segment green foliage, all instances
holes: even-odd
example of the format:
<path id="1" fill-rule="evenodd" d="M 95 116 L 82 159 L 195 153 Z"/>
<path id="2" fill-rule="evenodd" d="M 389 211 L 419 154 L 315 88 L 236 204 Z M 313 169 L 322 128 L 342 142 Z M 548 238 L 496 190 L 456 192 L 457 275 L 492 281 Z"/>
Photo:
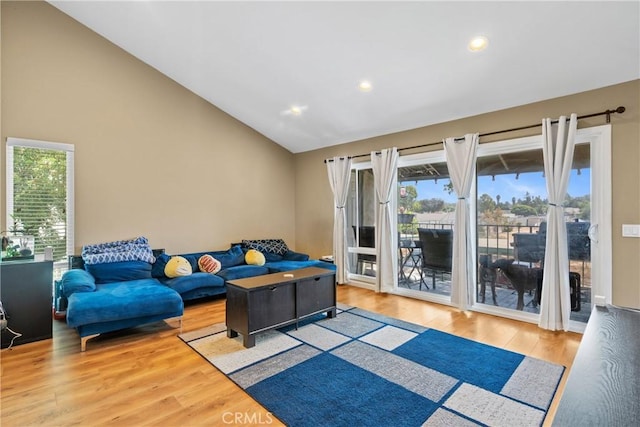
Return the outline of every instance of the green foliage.
<path id="1" fill-rule="evenodd" d="M 417 197 L 417 190 L 415 186 L 411 185 L 407 185 L 405 186 L 399 186 L 398 191 L 398 206 L 401 212 L 409 213 L 415 211 L 415 207 L 414 203 Z M 405 187 L 405 195 L 406 196 L 402 197 L 400 191 L 400 187 Z"/>
<path id="2" fill-rule="evenodd" d="M 519 216 L 533 216 L 537 215 L 537 211 L 534 207 L 522 204 L 515 204 L 511 209 L 511 211 L 514 215 Z"/>
<path id="3" fill-rule="evenodd" d="M 443 210 L 445 203 L 443 199 L 437 198 L 427 199 L 419 200 L 416 202 L 417 206 L 416 212 L 421 212 L 419 213 L 427 212 L 431 213 L 432 212 L 439 212 Z"/>
<path id="4" fill-rule="evenodd" d="M 66 153 L 59 151 L 19 147 L 14 147 L 14 195 L 13 222 L 12 231 L 21 231 L 25 234 L 35 235 L 35 251 L 40 254 L 45 246 L 52 246 L 54 250 L 54 259 L 62 259 L 66 254 L 66 229 L 60 226 L 66 223 L 66 172 Z"/>
<path id="5" fill-rule="evenodd" d="M 450 180 L 448 183 L 443 186 L 445 191 L 447 191 L 448 194 L 453 194 L 454 192 L 453 184 Z"/>
<path id="6" fill-rule="evenodd" d="M 490 195 L 489 195 L 485 193 L 479 197 L 478 202 L 478 208 L 477 206 L 478 211 L 483 212 L 492 211 L 496 208 L 496 204 Z"/>

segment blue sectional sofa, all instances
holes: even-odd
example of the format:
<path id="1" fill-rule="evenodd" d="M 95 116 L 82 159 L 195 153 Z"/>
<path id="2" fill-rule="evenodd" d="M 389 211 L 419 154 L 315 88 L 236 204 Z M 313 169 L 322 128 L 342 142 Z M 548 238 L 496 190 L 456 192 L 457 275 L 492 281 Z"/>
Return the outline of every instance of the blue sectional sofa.
<path id="1" fill-rule="evenodd" d="M 87 341 L 100 334 L 161 320 L 176 319 L 181 324 L 185 301 L 226 294 L 226 281 L 315 266 L 335 270 L 335 265 L 317 260 L 310 260 L 308 255 L 289 250 L 281 239 L 255 241 L 245 240 L 225 250 L 170 255 L 161 250 L 153 250 L 154 263 L 142 261 L 127 261 L 85 265 L 81 257 L 75 256 L 70 257 L 70 270 L 64 274 L 61 280 L 62 297 L 67 299 L 66 319 L 69 326 L 77 330 L 81 338 L 81 350 L 85 351 Z M 170 278 L 165 275 L 165 266 L 172 256 L 181 256 L 191 264 L 192 275 Z M 198 260 L 204 255 L 210 255 L 221 263 L 221 269 L 215 274 L 199 271 Z M 245 256 L 249 249 L 261 249 L 265 259 L 264 265 L 250 265 L 245 262 Z"/>
<path id="2" fill-rule="evenodd" d="M 152 276 L 179 293 L 185 301 L 225 293 L 227 281 L 273 273 L 288 271 L 309 267 L 318 267 L 330 269 L 335 269 L 334 265 L 318 260 L 310 260 L 307 254 L 299 253 L 288 249 L 279 253 L 269 252 L 267 247 L 256 245 L 261 248 L 266 261 L 264 265 L 250 265 L 245 262 L 245 254 L 252 248 L 249 243 L 232 244 L 228 250 L 220 251 L 211 251 L 170 255 L 165 253 L 158 255 L 152 269 Z M 191 266 L 193 272 L 191 275 L 174 278 L 168 278 L 164 273 L 165 266 L 172 256 L 180 256 L 186 259 Z M 198 266 L 198 260 L 204 255 L 210 255 L 221 263 L 221 270 L 214 274 L 201 272 Z"/>
<path id="3" fill-rule="evenodd" d="M 62 298 L 66 298 L 66 323 L 76 329 L 81 339 L 81 351 L 85 351 L 88 340 L 104 333 L 162 320 L 175 320 L 180 328 L 184 308 L 184 304 L 180 294 L 166 286 L 156 279 L 151 277 L 151 264 L 143 261 L 126 261 L 88 266 L 84 269 L 72 269 L 64 273 L 61 279 Z"/>

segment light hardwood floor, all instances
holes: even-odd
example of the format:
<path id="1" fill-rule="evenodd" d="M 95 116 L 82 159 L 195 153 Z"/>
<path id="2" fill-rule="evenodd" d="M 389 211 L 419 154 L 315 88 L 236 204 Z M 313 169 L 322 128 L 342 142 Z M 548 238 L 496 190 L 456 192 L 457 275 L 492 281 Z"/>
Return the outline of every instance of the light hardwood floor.
<path id="1" fill-rule="evenodd" d="M 54 321 L 54 339 L 18 346 L 0 354 L 1 384 L 1 423 L 3 427 L 36 425 L 57 426 L 96 426 L 101 425 L 144 426 L 282 425 L 243 391 L 176 337 L 176 330 L 161 322 L 153 325 L 99 337 L 88 342 L 87 352 L 81 353 L 78 335 L 61 321 Z M 581 339 L 580 334 L 545 331 L 534 325 L 472 312 L 462 313 L 453 308 L 403 297 L 376 293 L 352 286 L 338 286 L 339 302 L 384 314 L 562 365 L 570 368 Z M 183 325 L 183 332 L 195 330 L 215 323 L 224 322 L 225 299 L 214 299 L 186 305 Z M 549 426 L 568 373 L 567 368 L 545 424 Z"/>

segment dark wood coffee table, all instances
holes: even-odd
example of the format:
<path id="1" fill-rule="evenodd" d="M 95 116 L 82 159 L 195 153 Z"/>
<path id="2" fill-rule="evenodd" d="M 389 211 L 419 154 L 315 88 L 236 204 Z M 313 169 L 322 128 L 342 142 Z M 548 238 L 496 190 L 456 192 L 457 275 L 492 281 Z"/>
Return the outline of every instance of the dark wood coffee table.
<path id="1" fill-rule="evenodd" d="M 242 333 L 244 346 L 248 348 L 255 346 L 255 335 L 261 332 L 294 323 L 307 316 L 324 312 L 331 318 L 336 316 L 336 287 L 335 272 L 324 268 L 310 267 L 302 269 L 235 280 L 227 281 L 226 304 L 226 316 L 227 336 L 232 338 Z"/>

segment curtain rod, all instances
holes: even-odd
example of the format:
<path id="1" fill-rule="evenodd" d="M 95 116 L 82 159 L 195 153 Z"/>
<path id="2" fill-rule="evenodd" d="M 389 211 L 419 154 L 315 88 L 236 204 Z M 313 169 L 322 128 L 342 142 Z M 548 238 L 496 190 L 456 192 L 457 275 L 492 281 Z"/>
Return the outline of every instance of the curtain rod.
<path id="1" fill-rule="evenodd" d="M 613 110 L 608 109 L 604 111 L 580 116 L 577 117 L 578 120 L 583 119 L 604 115 L 606 115 L 606 123 L 610 123 L 611 119 L 611 115 L 616 113 L 621 114 L 627 110 L 624 106 L 620 106 Z M 483 137 L 512 132 L 538 127 L 542 125 L 542 123 L 529 125 L 484 133 L 479 135 L 479 137 Z M 423 144 L 398 149 L 399 153 L 401 151 L 422 148 L 442 144 L 442 141 Z M 366 154 L 361 154 L 352 156 L 348 156 L 345 158 L 357 158 L 370 156 L 370 152 Z M 332 159 L 325 159 L 323 163 L 331 162 L 334 160 Z M 552 124 L 558 123 L 558 120 L 552 120 Z M 461 140 L 465 138 L 456 138 L 456 140 Z M 375 153 L 380 154 L 380 151 Z"/>

